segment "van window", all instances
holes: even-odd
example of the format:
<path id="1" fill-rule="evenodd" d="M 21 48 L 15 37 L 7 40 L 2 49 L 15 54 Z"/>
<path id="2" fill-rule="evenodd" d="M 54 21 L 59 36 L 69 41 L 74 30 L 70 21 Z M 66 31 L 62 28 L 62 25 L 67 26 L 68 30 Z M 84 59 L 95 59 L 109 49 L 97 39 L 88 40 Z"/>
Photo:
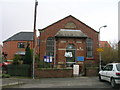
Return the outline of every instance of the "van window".
<path id="1" fill-rule="evenodd" d="M 118 71 L 120 71 L 120 64 L 117 64 L 116 66 Z"/>
<path id="2" fill-rule="evenodd" d="M 113 67 L 113 65 L 108 65 L 102 70 L 107 71 L 112 71 Z"/>

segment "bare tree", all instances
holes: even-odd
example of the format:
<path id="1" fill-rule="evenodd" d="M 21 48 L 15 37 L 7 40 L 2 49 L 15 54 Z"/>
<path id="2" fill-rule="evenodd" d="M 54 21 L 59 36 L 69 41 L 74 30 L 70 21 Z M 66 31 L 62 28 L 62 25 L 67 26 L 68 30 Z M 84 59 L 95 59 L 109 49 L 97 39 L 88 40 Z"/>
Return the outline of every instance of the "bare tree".
<path id="1" fill-rule="evenodd" d="M 108 46 L 104 47 L 103 48 L 104 51 L 102 53 L 102 64 L 105 64 L 115 62 L 120 62 L 120 58 L 119 60 L 118 55 L 119 57 L 118 52 L 118 43 L 114 42 L 115 43 L 110 43 L 111 45 L 111 47 L 106 47 Z"/>

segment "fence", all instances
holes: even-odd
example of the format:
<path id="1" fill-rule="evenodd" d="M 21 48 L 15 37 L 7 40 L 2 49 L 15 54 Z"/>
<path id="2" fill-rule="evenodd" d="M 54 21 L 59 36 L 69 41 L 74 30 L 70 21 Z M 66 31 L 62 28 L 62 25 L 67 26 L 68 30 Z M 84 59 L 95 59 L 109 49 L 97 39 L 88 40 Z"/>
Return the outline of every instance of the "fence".
<path id="1" fill-rule="evenodd" d="M 16 65 L 12 64 L 7 66 L 8 74 L 12 76 L 27 76 L 25 77 L 30 76 L 31 76 L 31 72 L 30 65 L 24 64 Z"/>

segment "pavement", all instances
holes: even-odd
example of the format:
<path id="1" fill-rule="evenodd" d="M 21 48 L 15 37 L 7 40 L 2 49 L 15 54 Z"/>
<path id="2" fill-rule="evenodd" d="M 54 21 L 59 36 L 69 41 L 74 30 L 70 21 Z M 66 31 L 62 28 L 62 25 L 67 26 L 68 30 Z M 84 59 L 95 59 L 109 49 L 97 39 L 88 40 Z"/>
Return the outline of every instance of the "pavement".
<path id="1" fill-rule="evenodd" d="M 107 84 L 102 82 L 99 82 L 98 77 L 80 77 L 64 78 L 45 78 L 35 79 L 19 78 L 9 77 L 11 78 L 3 78 L 2 81 L 2 85 L 0 85 L 4 88 L 62 88 L 60 87 L 67 88 L 71 88 L 69 87 L 76 88 L 85 88 L 83 87 L 90 88 L 110 88 L 110 86 L 107 82 Z"/>
<path id="2" fill-rule="evenodd" d="M 0 87 L 2 87 L 14 85 L 24 84 L 25 82 L 19 79 L 15 78 L 1 78 L 0 81 L 2 81 L 2 85 L 1 83 Z"/>

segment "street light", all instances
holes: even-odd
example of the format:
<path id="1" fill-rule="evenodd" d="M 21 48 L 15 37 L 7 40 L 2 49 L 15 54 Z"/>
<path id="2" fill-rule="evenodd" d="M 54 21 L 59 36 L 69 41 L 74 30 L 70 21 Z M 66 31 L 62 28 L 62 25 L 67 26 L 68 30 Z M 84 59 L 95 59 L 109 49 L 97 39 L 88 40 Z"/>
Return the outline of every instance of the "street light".
<path id="1" fill-rule="evenodd" d="M 108 26 L 106 25 L 102 26 L 99 28 L 99 49 L 100 47 L 100 32 L 101 28 L 103 28 L 104 26 L 104 28 Z M 101 50 L 99 53 L 99 59 L 100 61 L 99 66 L 99 70 L 101 70 Z"/>
<path id="2" fill-rule="evenodd" d="M 35 54 L 36 48 L 36 21 L 37 9 L 38 2 L 39 1 L 35 0 L 35 4 L 34 17 L 34 24 L 33 33 L 34 31 L 33 40 L 33 80 L 35 77 L 35 58 L 36 52 Z"/>
<path id="3" fill-rule="evenodd" d="M 99 28 L 99 35 L 100 33 L 101 28 L 103 28 L 104 26 L 104 28 L 108 26 L 106 25 L 102 26 Z"/>

